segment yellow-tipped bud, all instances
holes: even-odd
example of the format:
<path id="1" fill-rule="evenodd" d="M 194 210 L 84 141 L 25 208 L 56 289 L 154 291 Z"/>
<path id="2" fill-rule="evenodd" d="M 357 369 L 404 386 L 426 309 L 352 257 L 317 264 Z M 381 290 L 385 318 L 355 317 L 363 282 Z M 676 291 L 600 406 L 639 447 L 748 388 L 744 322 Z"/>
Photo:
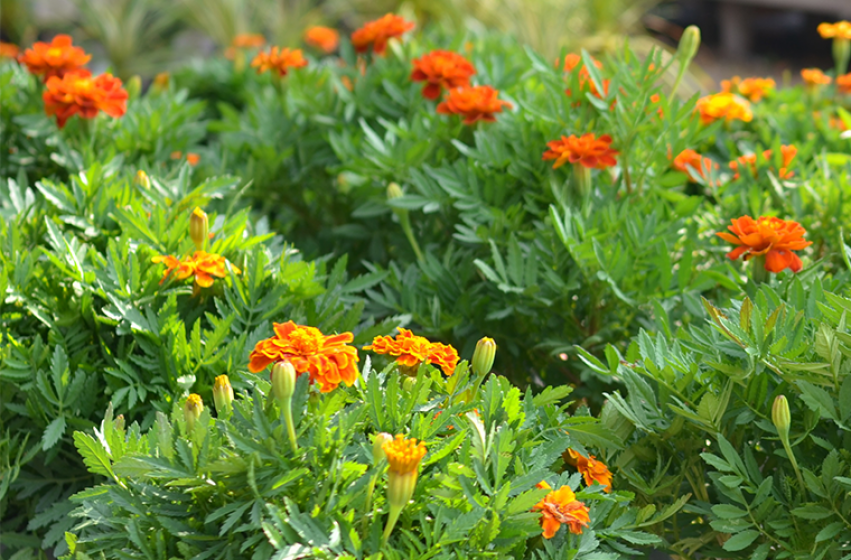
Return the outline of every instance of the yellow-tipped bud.
<path id="1" fill-rule="evenodd" d="M 193 211 L 190 217 L 190 223 L 189 228 L 190 232 L 190 236 L 198 250 L 202 250 L 208 235 L 208 217 L 206 213 L 197 206 Z"/>
<path id="2" fill-rule="evenodd" d="M 159 91 L 167 90 L 169 86 L 170 80 L 170 74 L 167 72 L 163 72 L 156 75 L 153 81 L 152 85 L 152 89 Z"/>
<path id="3" fill-rule="evenodd" d="M 151 189 L 151 184 L 150 179 L 145 171 L 141 170 L 138 170 L 135 179 L 136 184 L 141 186 L 146 189 Z"/>
<path id="4" fill-rule="evenodd" d="M 217 414 L 221 417 L 225 417 L 230 415 L 232 411 L 232 405 L 234 398 L 234 394 L 232 386 L 227 375 L 221 375 L 216 377 L 213 388 L 213 396 Z"/>
<path id="5" fill-rule="evenodd" d="M 698 51 L 701 41 L 701 35 L 700 30 L 697 26 L 691 25 L 685 29 L 681 37 L 676 54 L 678 60 L 683 67 L 688 66 Z"/>
<path id="6" fill-rule="evenodd" d="M 274 364 L 272 368 L 271 375 L 272 392 L 274 397 L 280 404 L 289 403 L 295 391 L 295 387 L 297 376 L 294 366 L 289 361 L 279 361 Z"/>
<path id="7" fill-rule="evenodd" d="M 419 465 L 426 452 L 424 444 L 414 439 L 407 439 L 397 434 L 396 438 L 383 444 L 382 448 L 385 453 L 389 465 L 387 489 L 387 502 L 389 506 L 389 514 L 381 542 L 386 543 L 402 510 L 412 498 L 416 486 Z"/>
<path id="8" fill-rule="evenodd" d="M 780 395 L 775 398 L 771 411 L 772 421 L 776 428 L 782 440 L 787 441 L 791 422 L 790 410 L 787 399 L 784 395 Z"/>
<path id="9" fill-rule="evenodd" d="M 193 393 L 188 396 L 184 405 L 184 416 L 187 428 L 187 433 L 192 433 L 194 430 L 196 422 L 200 417 L 204 409 L 203 402 L 200 396 Z"/>
<path id="10" fill-rule="evenodd" d="M 117 430 L 122 431 L 125 429 L 125 417 L 122 415 L 124 414 L 120 414 L 115 418 L 114 422 L 114 426 Z"/>
<path id="11" fill-rule="evenodd" d="M 386 458 L 386 454 L 383 448 L 383 445 L 393 440 L 393 437 L 390 433 L 382 432 L 375 435 L 372 449 L 373 457 L 373 464 L 377 465 Z"/>
<path id="12" fill-rule="evenodd" d="M 392 200 L 396 198 L 402 197 L 404 194 L 400 186 L 397 183 L 393 182 L 388 185 L 387 192 L 387 196 L 388 200 Z"/>
<path id="13" fill-rule="evenodd" d="M 492 338 L 484 337 L 477 342 L 472 361 L 472 367 L 473 371 L 476 376 L 483 376 L 490 373 L 495 357 L 497 347 L 495 342 Z"/>

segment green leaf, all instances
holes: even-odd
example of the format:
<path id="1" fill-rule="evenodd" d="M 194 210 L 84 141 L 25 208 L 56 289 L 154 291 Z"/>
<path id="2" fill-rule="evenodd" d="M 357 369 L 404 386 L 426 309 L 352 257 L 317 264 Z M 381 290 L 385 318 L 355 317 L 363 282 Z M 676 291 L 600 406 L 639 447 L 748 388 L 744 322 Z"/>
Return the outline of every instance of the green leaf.
<path id="1" fill-rule="evenodd" d="M 723 519 L 733 519 L 743 517 L 749 514 L 748 512 L 735 506 L 728 504 L 720 504 L 712 506 L 711 510 L 716 516 Z"/>
<path id="2" fill-rule="evenodd" d="M 110 460 L 107 452 L 99 442 L 90 436 L 80 431 L 75 431 L 73 437 L 75 445 L 89 471 L 95 474 L 99 474 L 105 476 L 115 479 Z"/>
<path id="3" fill-rule="evenodd" d="M 755 530 L 748 530 L 741 532 L 734 535 L 723 544 L 723 549 L 729 551 L 737 551 L 745 549 L 749 546 L 759 537 L 760 533 Z"/>
<path id="4" fill-rule="evenodd" d="M 808 504 L 806 505 L 792 509 L 791 513 L 797 517 L 813 520 L 820 520 L 832 516 L 832 511 L 818 504 Z"/>
<path id="5" fill-rule="evenodd" d="M 801 398 L 807 405 L 812 410 L 819 413 L 824 417 L 837 420 L 836 412 L 833 400 L 829 394 L 823 389 L 803 380 L 800 380 L 796 382 L 801 391 Z"/>
<path id="6" fill-rule="evenodd" d="M 51 448 L 60 440 L 64 433 L 66 426 L 66 420 L 64 415 L 60 415 L 49 424 L 45 430 L 42 439 L 42 450 L 46 451 Z"/>

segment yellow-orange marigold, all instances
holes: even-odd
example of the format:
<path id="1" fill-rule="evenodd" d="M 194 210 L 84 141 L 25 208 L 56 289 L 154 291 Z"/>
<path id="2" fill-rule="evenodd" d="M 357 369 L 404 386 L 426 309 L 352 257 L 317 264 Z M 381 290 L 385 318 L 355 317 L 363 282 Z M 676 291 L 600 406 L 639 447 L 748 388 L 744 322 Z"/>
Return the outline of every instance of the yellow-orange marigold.
<path id="1" fill-rule="evenodd" d="M 615 157 L 619 152 L 611 148 L 612 138 L 608 135 L 602 135 L 598 138 L 592 133 L 587 133 L 579 137 L 575 135 L 561 137 L 561 139 L 548 142 L 549 150 L 545 151 L 542 157 L 543 160 L 556 160 L 553 166 L 554 170 L 566 163 L 579 164 L 589 168 L 603 169 L 617 164 Z"/>
<path id="2" fill-rule="evenodd" d="M 851 40 L 851 22 L 845 21 L 840 21 L 835 23 L 820 23 L 817 29 L 822 38 L 829 39 L 842 39 Z"/>
<path id="3" fill-rule="evenodd" d="M 851 94 L 851 73 L 836 77 L 836 84 L 837 88 L 841 93 L 846 94 Z"/>
<path id="4" fill-rule="evenodd" d="M 732 220 L 728 230 L 733 233 L 721 232 L 715 234 L 738 247 L 727 254 L 728 258 L 735 260 L 744 255 L 746 261 L 755 256 L 765 256 L 765 269 L 770 272 L 778 273 L 788 268 L 794 272 L 801 271 L 802 261 L 794 251 L 803 249 L 813 243 L 802 239 L 807 232 L 799 223 L 766 216 L 761 217 L 755 220 L 748 215 Z"/>
<path id="5" fill-rule="evenodd" d="M 753 77 L 742 80 L 739 76 L 735 76 L 730 80 L 722 80 L 721 84 L 723 93 L 737 93 L 748 99 L 752 102 L 758 102 L 771 91 L 776 87 L 776 82 L 771 78 L 761 78 Z"/>
<path id="6" fill-rule="evenodd" d="M 339 33 L 335 29 L 321 26 L 314 26 L 307 29 L 304 35 L 304 39 L 307 44 L 313 47 L 321 50 L 329 54 L 337 50 L 339 43 Z"/>
<path id="7" fill-rule="evenodd" d="M 292 320 L 285 323 L 273 323 L 275 336 L 259 341 L 249 356 L 249 370 L 254 373 L 258 373 L 274 362 L 285 360 L 290 361 L 298 374 L 308 373 L 311 381 L 319 384 L 322 393 L 333 391 L 341 382 L 350 387 L 358 377 L 357 363 L 359 359 L 356 348 L 348 345 L 353 339 L 353 333 L 347 332 L 330 336 L 324 335 L 318 328 L 296 325 Z"/>
<path id="8" fill-rule="evenodd" d="M 80 70 L 92 57 L 81 48 L 73 46 L 71 36 L 61 34 L 54 37 L 51 43 L 36 42 L 20 56 L 19 61 L 27 66 L 30 73 L 43 76 L 45 81 L 54 76 L 62 78 L 66 73 Z"/>
<path id="9" fill-rule="evenodd" d="M 0 59 L 5 58 L 17 59 L 20 50 L 18 46 L 14 44 L 0 41 Z"/>
<path id="10" fill-rule="evenodd" d="M 376 20 L 368 22 L 361 28 L 352 33 L 351 40 L 356 52 L 361 53 L 366 52 L 371 46 L 374 53 L 378 55 L 383 55 L 386 49 L 388 40 L 392 38 L 400 37 L 405 33 L 413 29 L 415 24 L 406 20 L 400 16 L 390 13 Z"/>
<path id="11" fill-rule="evenodd" d="M 590 523 L 590 510 L 583 502 L 577 501 L 574 493 L 569 486 L 563 486 L 558 490 L 551 492 L 533 507 L 533 511 L 541 511 L 540 523 L 543 530 L 543 536 L 547 539 L 552 539 L 563 524 L 567 524 L 570 533 L 581 534 L 583 527 L 587 527 Z M 536 486 L 542 489 L 552 489 L 547 482 L 543 481 Z"/>
<path id="12" fill-rule="evenodd" d="M 781 148 L 781 154 L 783 162 L 781 167 L 777 173 L 779 177 L 784 179 L 794 177 L 794 172 L 788 169 L 797 153 L 797 148 L 793 145 L 783 145 Z M 729 167 L 735 172 L 734 179 L 740 178 L 740 167 L 744 166 L 748 166 L 755 178 L 757 175 L 757 158 L 756 154 L 748 154 L 740 157 L 736 160 L 729 163 Z M 770 161 L 773 153 L 772 150 L 766 150 L 761 154 L 765 160 Z"/>
<path id="13" fill-rule="evenodd" d="M 371 345 L 365 346 L 363 350 L 370 350 L 379 354 L 394 356 L 399 365 L 411 369 L 418 367 L 423 362 L 439 366 L 447 377 L 453 374 L 459 360 L 458 354 L 454 347 L 440 343 L 434 343 L 423 337 L 415 335 L 410 330 L 398 327 L 399 333 L 395 338 L 388 336 L 376 336 Z"/>
<path id="14" fill-rule="evenodd" d="M 451 89 L 447 98 L 437 106 L 437 113 L 442 114 L 456 114 L 464 117 L 463 124 L 472 125 L 479 121 L 492 122 L 496 120 L 494 113 L 502 113 L 503 107 L 512 108 L 512 104 L 506 101 L 498 99 L 499 92 L 490 86 L 470 86 Z"/>
<path id="15" fill-rule="evenodd" d="M 587 485 L 592 485 L 595 481 L 604 486 L 606 492 L 610 492 L 612 487 L 612 474 L 604 463 L 597 460 L 593 454 L 586 457 L 572 449 L 568 449 L 569 458 L 571 463 L 574 464 L 582 475 Z"/>
<path id="16" fill-rule="evenodd" d="M 259 52 L 250 65 L 256 67 L 258 74 L 271 70 L 275 72 L 281 77 L 286 76 L 290 68 L 300 68 L 307 65 L 307 60 L 303 57 L 303 53 L 301 49 L 291 49 L 286 47 L 282 48 L 274 46 L 267 52 Z"/>
<path id="17" fill-rule="evenodd" d="M 414 438 L 406 439 L 403 435 L 397 434 L 394 439 L 386 442 L 382 445 L 382 449 L 386 455 L 389 467 L 391 471 L 401 475 L 411 474 L 416 472 L 422 459 L 426 453 L 425 445 Z"/>
<path id="18" fill-rule="evenodd" d="M 45 111 L 48 116 L 56 116 L 58 126 L 62 128 L 70 117 L 76 114 L 88 119 L 95 118 L 100 110 L 113 117 L 120 117 L 125 114 L 128 95 L 122 86 L 121 80 L 107 73 L 93 78 L 87 70 L 81 69 L 77 71 L 65 73 L 61 78 L 55 75 L 48 78 L 45 89 L 42 95 L 45 107 Z"/>
<path id="19" fill-rule="evenodd" d="M 729 122 L 735 120 L 740 120 L 744 122 L 750 122 L 753 116 L 749 102 L 741 97 L 727 92 L 724 92 L 700 98 L 697 102 L 696 109 L 700 114 L 702 124 L 709 124 L 719 119 L 724 119 Z"/>
<path id="20" fill-rule="evenodd" d="M 801 69 L 801 76 L 804 81 L 806 86 L 811 87 L 815 87 L 821 85 L 826 85 L 832 82 L 832 78 L 824 73 L 824 72 L 817 68 Z"/>
<path id="21" fill-rule="evenodd" d="M 676 156 L 672 163 L 672 167 L 678 171 L 688 174 L 690 178 L 695 174 L 702 178 L 706 179 L 712 170 L 716 170 L 720 167 L 710 158 L 702 156 L 695 151 L 690 149 L 685 149 Z"/>
<path id="22" fill-rule="evenodd" d="M 469 86 L 469 78 L 476 73 L 474 66 L 463 56 L 455 52 L 440 50 L 435 50 L 412 61 L 414 69 L 411 75 L 411 79 L 416 82 L 424 81 L 426 84 L 421 92 L 426 99 L 434 100 L 438 98 L 443 88 L 449 89 Z"/>
<path id="23" fill-rule="evenodd" d="M 195 251 L 192 256 L 179 259 L 171 255 L 162 255 L 153 257 L 152 262 L 157 263 L 164 263 L 167 267 L 159 284 L 163 284 L 172 273 L 176 280 L 183 280 L 193 276 L 198 287 L 205 288 L 212 286 L 215 277 L 224 279 L 228 274 L 225 266 L 226 260 L 223 256 L 215 253 L 208 253 L 204 251 Z M 236 274 L 240 274 L 241 270 L 235 266 L 231 265 Z"/>

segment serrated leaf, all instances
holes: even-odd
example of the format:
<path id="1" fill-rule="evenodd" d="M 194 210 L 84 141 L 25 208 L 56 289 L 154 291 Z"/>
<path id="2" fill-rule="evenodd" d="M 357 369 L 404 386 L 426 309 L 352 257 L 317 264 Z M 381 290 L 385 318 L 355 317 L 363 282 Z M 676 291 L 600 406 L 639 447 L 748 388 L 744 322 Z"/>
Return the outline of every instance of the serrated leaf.
<path id="1" fill-rule="evenodd" d="M 66 419 L 64 415 L 60 415 L 51 422 L 44 431 L 42 439 L 42 450 L 46 451 L 54 446 L 61 438 L 64 434 L 66 426 Z"/>

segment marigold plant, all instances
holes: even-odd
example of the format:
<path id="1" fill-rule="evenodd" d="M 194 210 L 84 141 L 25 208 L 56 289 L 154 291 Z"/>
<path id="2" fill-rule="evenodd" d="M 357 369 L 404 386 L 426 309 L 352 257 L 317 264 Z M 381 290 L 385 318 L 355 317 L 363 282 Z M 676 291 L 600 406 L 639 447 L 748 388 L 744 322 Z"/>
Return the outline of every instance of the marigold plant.
<path id="1" fill-rule="evenodd" d="M 435 50 L 412 61 L 414 69 L 411 75 L 411 79 L 416 82 L 426 82 L 422 91 L 424 97 L 431 100 L 437 99 L 444 88 L 449 90 L 454 88 L 470 86 L 469 80 L 476 72 L 474 66 L 463 56 L 455 52 L 442 50 Z"/>
<path id="2" fill-rule="evenodd" d="M 251 63 L 251 67 L 256 67 L 258 74 L 270 71 L 276 72 L 280 78 L 286 76 L 291 68 L 301 68 L 306 66 L 308 62 L 304 57 L 301 49 L 293 49 L 274 46 L 267 52 L 259 52 Z"/>
<path id="3" fill-rule="evenodd" d="M 583 527 L 587 527 L 590 522 L 590 510 L 584 503 L 577 500 L 575 494 L 569 486 L 563 486 L 557 490 L 549 493 L 533 507 L 533 511 L 542 512 L 540 521 L 544 538 L 549 539 L 553 538 L 563 524 L 567 525 L 570 532 L 576 534 L 581 534 Z M 544 489 L 551 489 L 550 485 L 543 480 L 537 487 Z"/>
<path id="4" fill-rule="evenodd" d="M 65 73 L 61 78 L 55 75 L 48 78 L 45 89 L 42 95 L 46 114 L 50 116 L 56 116 L 58 127 L 62 128 L 70 117 L 76 114 L 83 118 L 92 119 L 101 111 L 115 118 L 123 116 L 126 112 L 128 95 L 122 86 L 122 81 L 108 73 L 93 78 L 87 70 L 79 70 L 75 72 Z"/>
<path id="5" fill-rule="evenodd" d="M 447 377 L 453 374 L 459 360 L 458 352 L 451 346 L 440 343 L 434 343 L 423 337 L 415 335 L 410 330 L 398 327 L 399 333 L 395 338 L 388 336 L 381 336 L 375 337 L 371 345 L 365 346 L 363 350 L 370 350 L 378 354 L 394 356 L 398 364 L 410 371 L 415 372 L 419 365 L 423 362 L 439 366 Z"/>
<path id="6" fill-rule="evenodd" d="M 30 48 L 26 49 L 19 59 L 22 64 L 26 65 L 30 73 L 42 76 L 45 81 L 54 76 L 62 78 L 67 73 L 80 70 L 92 57 L 81 48 L 73 46 L 71 36 L 61 34 L 54 37 L 51 43 L 37 42 Z"/>
<path id="7" fill-rule="evenodd" d="M 717 120 L 722 119 L 728 122 L 736 120 L 740 120 L 744 122 L 750 122 L 753 118 L 753 114 L 749 102 L 741 97 L 731 93 L 723 92 L 700 98 L 697 102 L 696 108 L 700 115 L 701 122 L 704 124 L 710 124 Z"/>
<path id="8" fill-rule="evenodd" d="M 726 256 L 734 261 L 744 255 L 745 261 L 755 257 L 765 256 L 765 270 L 776 274 L 788 268 L 794 272 L 802 270 L 802 261 L 795 252 L 803 249 L 813 243 L 802 238 L 807 232 L 798 222 L 786 221 L 776 217 L 762 216 L 756 220 L 746 215 L 732 221 L 728 229 L 731 233 L 719 232 L 715 235 L 738 246 Z"/>
<path id="9" fill-rule="evenodd" d="M 549 150 L 545 151 L 542 157 L 543 160 L 554 160 L 553 169 L 560 167 L 566 163 L 578 164 L 588 168 L 604 169 L 618 164 L 615 157 L 619 152 L 611 148 L 612 138 L 608 134 L 597 137 L 592 133 L 586 133 L 579 137 L 575 135 L 563 136 L 558 140 L 548 142 Z"/>
<path id="10" fill-rule="evenodd" d="M 797 148 L 793 145 L 781 145 L 782 167 L 776 172 L 779 177 L 785 179 L 793 177 L 794 173 L 789 168 L 797 153 Z M 758 172 L 757 167 L 757 158 L 756 154 L 750 154 L 738 157 L 736 160 L 729 163 L 729 167 L 735 172 L 734 179 L 740 178 L 740 167 L 748 166 L 755 178 Z M 773 153 L 771 149 L 763 151 L 762 155 L 764 159 L 770 161 Z"/>
<path id="11" fill-rule="evenodd" d="M 492 122 L 496 120 L 495 113 L 501 113 L 504 107 L 510 109 L 514 107 L 510 102 L 498 99 L 499 92 L 490 86 L 485 85 L 481 86 L 470 86 L 451 89 L 447 98 L 437 106 L 437 112 L 441 114 L 456 114 L 464 117 L 463 124 L 472 125 L 479 121 Z"/>
<path id="12" fill-rule="evenodd" d="M 307 29 L 304 35 L 304 39 L 307 44 L 313 47 L 323 51 L 327 54 L 332 53 L 337 50 L 339 43 L 339 32 L 332 28 L 320 26 L 314 26 Z"/>
<path id="13" fill-rule="evenodd" d="M 368 22 L 364 26 L 352 33 L 351 40 L 355 50 L 359 53 L 364 53 L 371 47 L 374 53 L 378 55 L 383 55 L 386 49 L 387 43 L 391 38 L 398 38 L 414 28 L 415 24 L 406 20 L 402 17 L 388 12 L 384 17 Z"/>

